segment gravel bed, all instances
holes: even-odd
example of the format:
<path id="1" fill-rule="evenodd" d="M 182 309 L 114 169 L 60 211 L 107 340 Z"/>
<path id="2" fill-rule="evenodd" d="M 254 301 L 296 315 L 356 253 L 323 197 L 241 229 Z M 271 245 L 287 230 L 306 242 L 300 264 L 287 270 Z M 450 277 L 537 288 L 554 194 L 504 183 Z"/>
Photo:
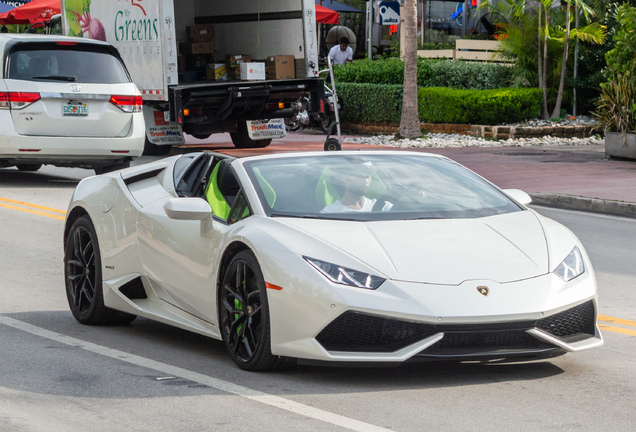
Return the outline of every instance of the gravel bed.
<path id="1" fill-rule="evenodd" d="M 365 137 L 343 137 L 343 142 L 352 143 L 359 143 L 401 148 L 443 148 L 466 147 L 529 147 L 552 146 L 574 146 L 599 145 L 604 144 L 604 139 L 596 137 L 580 138 L 560 138 L 549 136 L 537 138 L 521 138 L 501 140 L 487 139 L 465 135 L 455 134 L 428 133 L 417 139 L 398 139 L 392 135 L 380 135 Z M 521 123 L 514 124 L 513 126 L 527 126 L 531 127 L 569 125 L 589 125 L 598 123 L 591 117 L 580 116 L 575 119 L 565 119 L 560 122 L 552 122 L 548 120 L 537 119 Z"/>

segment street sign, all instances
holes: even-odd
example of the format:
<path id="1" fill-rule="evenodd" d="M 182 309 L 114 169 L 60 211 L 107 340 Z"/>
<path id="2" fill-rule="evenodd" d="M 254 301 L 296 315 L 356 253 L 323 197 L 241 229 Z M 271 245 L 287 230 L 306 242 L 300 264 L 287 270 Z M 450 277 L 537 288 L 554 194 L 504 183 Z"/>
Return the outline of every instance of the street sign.
<path id="1" fill-rule="evenodd" d="M 381 25 L 398 25 L 400 22 L 400 1 L 381 1 L 378 6 L 379 17 L 379 21 Z"/>

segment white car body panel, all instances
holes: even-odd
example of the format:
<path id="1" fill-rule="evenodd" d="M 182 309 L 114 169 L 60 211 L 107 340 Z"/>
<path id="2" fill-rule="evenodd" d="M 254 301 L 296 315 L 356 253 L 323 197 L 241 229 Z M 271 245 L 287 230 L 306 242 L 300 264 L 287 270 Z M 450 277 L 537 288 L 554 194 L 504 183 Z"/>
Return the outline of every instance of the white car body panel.
<path id="1" fill-rule="evenodd" d="M 347 311 L 429 326 L 535 322 L 590 303 L 597 311 L 597 288 L 595 276 L 583 246 L 567 228 L 528 209 L 507 214 L 470 219 L 357 222 L 277 217 L 267 217 L 253 187 L 244 190 L 254 215 L 229 225 L 216 219 L 194 198 L 179 198 L 172 180 L 177 156 L 114 173 L 84 179 L 77 187 L 68 210 L 69 221 L 81 210 L 89 215 L 96 229 L 101 249 L 105 304 L 109 307 L 220 339 L 216 289 L 223 256 L 230 244 L 242 244 L 255 254 L 266 282 L 282 288 L 267 290 L 271 321 L 271 352 L 275 355 L 312 360 L 355 362 L 400 362 L 422 354 L 446 337 L 441 330 L 391 352 L 351 352 L 326 349 L 316 337 Z M 387 279 L 374 291 L 331 283 L 302 257 L 322 259 Z M 531 337 L 566 353 L 599 346 L 604 342 L 594 319 L 592 336 L 582 340 L 565 340 L 534 326 L 525 331 Z M 552 272 L 578 246 L 585 260 L 585 273 L 566 283 Z M 135 278 L 141 279 L 148 297 L 131 301 L 118 289 Z M 249 158 L 231 163 L 243 185 L 250 183 L 242 164 Z M 479 287 L 487 287 L 487 294 L 480 292 Z"/>

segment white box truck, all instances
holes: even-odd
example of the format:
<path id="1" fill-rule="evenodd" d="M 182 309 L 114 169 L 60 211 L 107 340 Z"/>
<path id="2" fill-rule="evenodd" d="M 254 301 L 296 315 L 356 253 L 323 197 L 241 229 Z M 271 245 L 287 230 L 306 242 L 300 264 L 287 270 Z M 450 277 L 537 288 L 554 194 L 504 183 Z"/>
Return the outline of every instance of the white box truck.
<path id="1" fill-rule="evenodd" d="M 104 40 L 117 47 L 144 99 L 144 117 L 146 121 L 146 154 L 166 154 L 171 146 L 184 143 L 183 132 L 201 139 L 215 133 L 230 132 L 234 145 L 239 148 L 266 147 L 274 137 L 284 134 L 283 118 L 292 116 L 300 107 L 298 101 L 310 99 L 310 113 L 319 115 L 324 93 L 323 81 L 318 75 L 317 38 L 314 0 L 61 0 L 62 34 Z M 242 57 L 254 62 L 263 61 L 278 55 L 293 55 L 295 60 L 295 77 L 286 79 L 242 80 L 230 75 L 228 80 L 214 80 L 214 73 L 205 75 L 205 69 L 226 62 L 239 62 Z M 231 63 L 229 72 L 235 71 Z"/>

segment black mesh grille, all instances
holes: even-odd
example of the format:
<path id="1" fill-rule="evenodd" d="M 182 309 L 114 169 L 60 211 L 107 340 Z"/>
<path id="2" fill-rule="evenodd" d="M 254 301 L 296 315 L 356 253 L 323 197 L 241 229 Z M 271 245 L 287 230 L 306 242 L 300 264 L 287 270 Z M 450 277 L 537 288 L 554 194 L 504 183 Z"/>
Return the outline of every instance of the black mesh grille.
<path id="1" fill-rule="evenodd" d="M 562 312 L 540 320 L 536 322 L 535 327 L 539 329 L 547 332 L 554 336 L 567 340 L 579 339 L 582 336 L 593 336 L 595 333 L 595 308 L 592 300 Z"/>
<path id="2" fill-rule="evenodd" d="M 421 353 L 425 355 L 442 356 L 521 351 L 532 351 L 550 349 L 555 346 L 539 340 L 529 334 L 525 331 L 536 327 L 568 342 L 594 336 L 595 310 L 593 301 L 586 303 L 546 318 L 536 321 L 511 322 L 486 324 L 438 325 L 408 322 L 350 311 L 339 316 L 324 329 L 316 339 L 327 351 L 367 352 L 393 352 L 440 332 L 444 333 L 444 338 Z"/>
<path id="3" fill-rule="evenodd" d="M 339 316 L 322 331 L 316 338 L 321 345 L 329 351 L 368 352 L 393 352 L 434 334 L 438 331 L 433 326 L 403 321 L 349 311 Z"/>
<path id="4" fill-rule="evenodd" d="M 522 330 L 504 330 L 495 332 L 481 331 L 476 325 L 472 332 L 462 332 L 458 333 L 446 332 L 443 339 L 421 353 L 425 355 L 442 356 L 461 355 L 524 351 L 531 350 L 533 351 L 554 348 L 554 346 L 540 341 Z M 441 327 L 439 331 L 445 331 Z"/>
<path id="5" fill-rule="evenodd" d="M 146 299 L 147 297 L 141 278 L 138 277 L 120 287 L 118 290 L 128 298 L 132 300 L 139 299 Z"/>

